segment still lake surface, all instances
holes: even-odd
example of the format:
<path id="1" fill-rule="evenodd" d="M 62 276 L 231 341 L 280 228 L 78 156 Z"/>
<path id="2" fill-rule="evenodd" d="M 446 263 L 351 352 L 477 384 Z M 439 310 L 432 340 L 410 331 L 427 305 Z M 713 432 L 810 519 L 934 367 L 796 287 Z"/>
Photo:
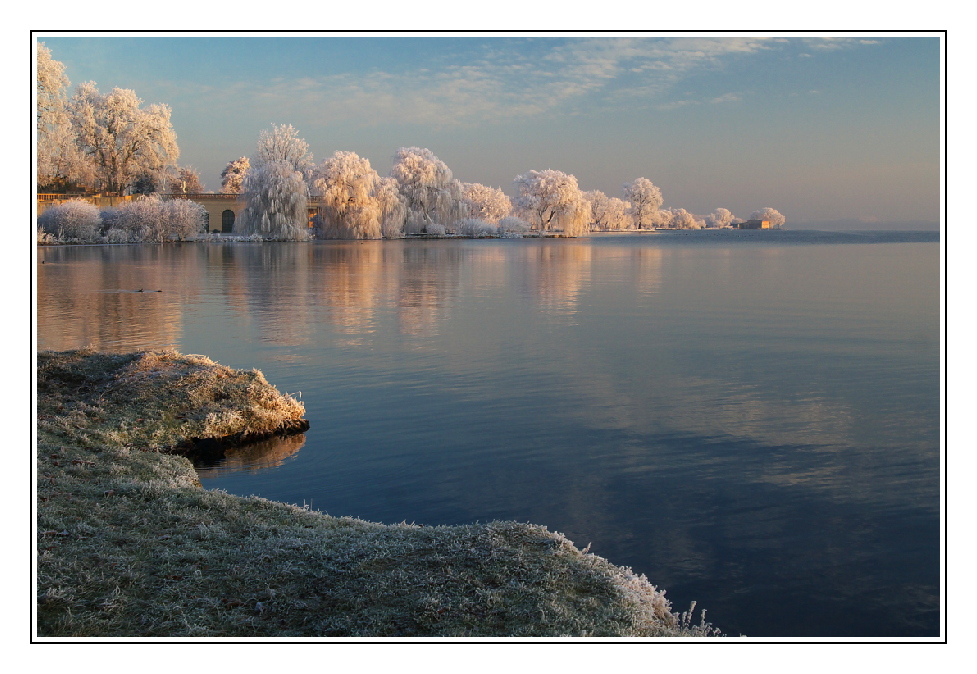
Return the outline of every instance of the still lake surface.
<path id="1" fill-rule="evenodd" d="M 731 635 L 821 637 L 937 636 L 940 628 L 940 246 L 938 233 L 723 232 L 600 235 L 576 240 L 457 240 L 57 247 L 37 249 L 37 348 L 61 350 L 89 345 L 118 352 L 171 346 L 238 368 L 259 368 L 278 389 L 302 396 L 312 428 L 303 436 L 264 443 L 199 470 L 204 487 L 294 503 L 331 513 L 387 523 L 456 524 L 506 519 L 543 524 L 591 551 L 648 576 L 683 611 L 694 598 L 712 623 Z"/>

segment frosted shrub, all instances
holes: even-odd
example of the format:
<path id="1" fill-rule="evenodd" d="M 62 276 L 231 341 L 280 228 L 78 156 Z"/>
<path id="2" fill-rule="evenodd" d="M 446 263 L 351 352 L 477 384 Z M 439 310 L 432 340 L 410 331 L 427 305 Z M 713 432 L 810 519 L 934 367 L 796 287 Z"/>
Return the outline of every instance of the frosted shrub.
<path id="1" fill-rule="evenodd" d="M 133 242 L 133 237 L 131 232 L 117 227 L 110 227 L 105 233 L 103 237 L 105 243 L 114 244 L 130 243 Z"/>
<path id="2" fill-rule="evenodd" d="M 168 233 L 175 236 L 181 240 L 196 238 L 201 232 L 203 226 L 206 209 L 201 205 L 185 199 L 175 199 L 162 203 L 164 209 L 169 231 Z"/>
<path id="3" fill-rule="evenodd" d="M 529 232 L 530 228 L 529 224 L 520 218 L 515 216 L 507 216 L 500 220 L 498 226 L 498 232 L 500 236 L 514 237 L 522 235 Z"/>
<path id="4" fill-rule="evenodd" d="M 97 239 L 102 222 L 99 210 L 94 205 L 79 199 L 74 199 L 52 207 L 48 209 L 38 217 L 37 223 L 46 232 L 62 240 L 75 240 L 85 242 L 91 242 Z"/>
<path id="5" fill-rule="evenodd" d="M 445 236 L 447 233 L 446 227 L 444 225 L 437 223 L 429 223 L 426 228 L 426 234 L 434 236 Z"/>
<path id="6" fill-rule="evenodd" d="M 474 218 L 468 218 L 460 221 L 459 224 L 458 233 L 462 235 L 477 238 L 482 238 L 496 235 L 497 228 L 485 220 Z"/>
<path id="7" fill-rule="evenodd" d="M 126 202 L 117 208 L 110 215 L 111 227 L 127 233 L 129 240 L 134 242 L 149 241 L 161 242 L 165 239 L 167 232 L 166 215 L 159 195 L 154 195 Z"/>

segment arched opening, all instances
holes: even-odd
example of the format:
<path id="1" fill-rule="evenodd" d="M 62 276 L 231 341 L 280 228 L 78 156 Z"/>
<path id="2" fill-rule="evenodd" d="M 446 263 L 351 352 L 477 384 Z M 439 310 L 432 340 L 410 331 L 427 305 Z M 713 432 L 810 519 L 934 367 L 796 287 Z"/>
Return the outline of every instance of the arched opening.
<path id="1" fill-rule="evenodd" d="M 233 227 L 235 220 L 235 215 L 233 211 L 229 209 L 222 211 L 222 233 L 229 233 L 233 232 Z"/>

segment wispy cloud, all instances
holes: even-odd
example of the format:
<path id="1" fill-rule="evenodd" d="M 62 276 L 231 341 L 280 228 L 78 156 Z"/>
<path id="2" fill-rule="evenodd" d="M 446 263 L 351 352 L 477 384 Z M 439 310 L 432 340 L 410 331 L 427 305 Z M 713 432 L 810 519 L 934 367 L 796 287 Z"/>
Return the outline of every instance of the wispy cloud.
<path id="1" fill-rule="evenodd" d="M 396 120 L 401 123 L 445 126 L 470 125 L 559 113 L 573 114 L 590 105 L 627 100 L 666 109 L 697 103 L 720 103 L 740 100 L 740 94 L 734 92 L 701 100 L 668 100 L 668 93 L 679 83 L 695 72 L 722 67 L 729 60 L 784 46 L 785 38 L 740 37 L 596 38 L 552 40 L 552 46 L 539 49 L 539 39 L 527 50 L 528 40 L 493 41 L 464 62 L 397 73 L 378 71 L 233 84 L 209 95 L 219 95 L 229 102 L 266 108 L 283 119 L 293 115 L 307 117 L 311 108 L 316 123 L 352 121 L 368 126 Z M 812 51 L 843 48 L 863 42 L 853 38 L 805 38 L 805 46 Z"/>

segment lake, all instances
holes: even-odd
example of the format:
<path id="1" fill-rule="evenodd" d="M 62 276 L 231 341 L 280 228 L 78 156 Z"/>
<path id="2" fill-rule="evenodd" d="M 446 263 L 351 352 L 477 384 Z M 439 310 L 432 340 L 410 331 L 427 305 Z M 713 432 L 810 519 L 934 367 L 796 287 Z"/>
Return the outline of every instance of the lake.
<path id="1" fill-rule="evenodd" d="M 645 574 L 683 611 L 693 599 L 726 634 L 762 637 L 845 637 L 938 636 L 940 629 L 941 390 L 940 377 L 940 246 L 938 233 L 723 231 L 599 235 L 581 239 L 431 240 L 44 247 L 37 252 L 37 348 L 140 351 L 171 346 L 237 368 L 259 368 L 278 389 L 301 396 L 312 426 L 306 435 L 263 443 L 198 469 L 205 488 L 273 499 L 384 523 L 457 524 L 505 519 L 542 524 L 615 563 Z"/>

